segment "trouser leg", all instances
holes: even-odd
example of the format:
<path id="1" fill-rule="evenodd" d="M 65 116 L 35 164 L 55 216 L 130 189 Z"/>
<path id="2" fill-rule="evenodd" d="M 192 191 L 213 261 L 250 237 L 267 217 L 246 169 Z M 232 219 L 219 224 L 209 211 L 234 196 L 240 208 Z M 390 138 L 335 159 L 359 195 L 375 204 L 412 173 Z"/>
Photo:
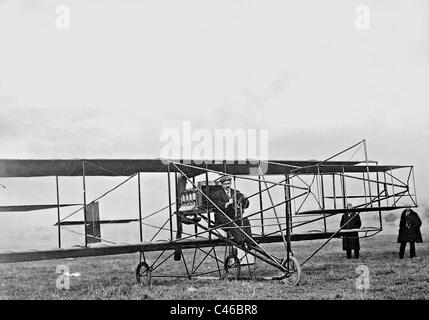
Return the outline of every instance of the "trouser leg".
<path id="1" fill-rule="evenodd" d="M 216 229 L 216 231 L 212 234 L 216 235 L 219 230 L 220 229 L 226 232 L 226 237 L 228 238 L 233 237 L 233 232 L 231 228 L 232 226 L 229 219 L 222 214 L 220 213 L 215 213 L 215 221 L 214 226 Z M 231 254 L 237 256 L 237 250 L 235 247 L 231 246 L 227 245 L 227 247 L 229 246 L 228 253 L 230 256 Z M 217 227 L 218 227 L 221 226 L 220 228 L 216 228 Z"/>
<path id="2" fill-rule="evenodd" d="M 236 242 L 241 243 L 244 241 L 248 243 L 251 243 L 250 237 L 252 237 L 251 227 L 250 222 L 248 218 L 242 218 L 241 221 L 239 220 L 234 223 L 230 222 L 229 218 L 217 213 L 215 222 L 216 226 L 222 225 L 222 229 L 230 234 Z M 245 235 L 246 233 L 249 237 Z M 230 219 L 233 220 L 235 219 Z"/>
<path id="3" fill-rule="evenodd" d="M 245 237 L 248 241 L 248 237 L 253 238 L 252 237 L 251 225 L 249 220 L 246 216 L 245 218 L 242 218 L 242 222 L 241 224 L 245 233 L 249 236 L 247 237 Z"/>
<path id="4" fill-rule="evenodd" d="M 183 230 L 182 217 L 178 215 L 176 216 L 177 220 L 177 226 L 176 239 L 178 239 L 182 238 L 182 232 Z M 180 261 L 181 259 L 182 253 L 181 248 L 176 248 L 174 252 L 174 261 Z"/>
<path id="5" fill-rule="evenodd" d="M 415 242 L 410 242 L 410 256 L 411 258 L 416 257 Z"/>
<path id="6" fill-rule="evenodd" d="M 219 213 L 216 213 L 215 218 L 215 227 L 217 227 L 222 226 L 221 229 L 227 233 L 231 234 L 231 229 L 229 229 L 233 226 L 229 223 L 230 221 L 228 218 L 223 215 Z M 219 230 L 219 229 L 218 227 L 217 230 Z"/>
<path id="7" fill-rule="evenodd" d="M 233 239 L 237 244 L 241 245 L 252 244 L 251 240 L 252 236 L 251 225 L 249 219 L 246 217 L 239 220 L 235 221 L 235 223 L 231 222 L 232 218 L 230 219 L 224 215 L 216 212 L 215 219 L 215 225 L 218 226 L 222 225 L 221 229 L 227 232 Z"/>
<path id="8" fill-rule="evenodd" d="M 347 249 L 346 252 L 347 259 L 350 259 L 352 255 L 351 250 L 352 249 Z"/>
<path id="9" fill-rule="evenodd" d="M 400 246 L 399 257 L 401 259 L 405 258 L 404 257 L 405 250 L 406 246 L 406 242 L 401 242 Z"/>
<path id="10" fill-rule="evenodd" d="M 248 238 L 253 236 L 252 235 L 250 222 L 248 218 L 243 218 L 240 220 L 235 222 L 237 226 L 231 223 L 231 227 L 230 231 L 232 236 L 237 242 L 242 243 L 242 242 L 251 243 L 251 240 Z"/>
<path id="11" fill-rule="evenodd" d="M 359 249 L 355 249 L 354 251 L 354 255 L 356 259 L 359 259 Z"/>

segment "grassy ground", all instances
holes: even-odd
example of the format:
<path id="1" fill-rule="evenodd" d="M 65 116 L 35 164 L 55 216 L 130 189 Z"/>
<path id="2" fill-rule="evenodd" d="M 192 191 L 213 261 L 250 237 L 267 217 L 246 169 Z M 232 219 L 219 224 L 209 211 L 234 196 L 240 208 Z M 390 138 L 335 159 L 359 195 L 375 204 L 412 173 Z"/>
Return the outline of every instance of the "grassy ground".
<path id="1" fill-rule="evenodd" d="M 403 261 L 397 258 L 398 246 L 394 235 L 380 235 L 375 237 L 361 240 L 361 260 L 346 260 L 342 251 L 340 240 L 335 239 L 304 266 L 301 284 L 296 287 L 287 286 L 279 281 L 243 280 L 215 280 L 160 278 L 155 278 L 151 287 L 142 287 L 136 284 L 134 271 L 138 260 L 138 255 L 129 255 L 68 260 L 62 260 L 0 265 L 0 299 L 429 299 L 429 293 L 429 245 L 425 243 L 417 245 L 417 258 L 411 259 L 407 256 Z M 71 273 L 79 272 L 82 276 L 70 278 L 70 290 L 57 290 L 55 283 L 59 274 L 55 273 L 57 265 L 66 265 Z M 293 242 L 294 255 L 302 262 L 323 242 L 320 241 Z M 356 269 L 360 264 L 369 267 L 369 290 L 359 290 L 355 287 L 358 276 Z M 159 269 L 159 274 L 185 274 L 185 270 L 182 262 L 175 262 L 171 259 Z M 257 261 L 254 272 L 258 277 L 277 273 L 261 261 Z M 284 248 L 280 243 L 265 247 L 274 254 L 282 256 Z M 201 271 L 213 270 L 214 261 L 210 261 L 202 265 Z M 188 263 L 192 263 L 192 251 L 187 250 L 186 257 Z M 152 254 L 147 258 L 153 262 L 156 257 Z M 250 272 L 245 268 L 242 273 L 246 275 Z M 223 256 L 223 252 L 219 249 L 218 254 Z M 201 257 L 197 256 L 197 264 Z"/>

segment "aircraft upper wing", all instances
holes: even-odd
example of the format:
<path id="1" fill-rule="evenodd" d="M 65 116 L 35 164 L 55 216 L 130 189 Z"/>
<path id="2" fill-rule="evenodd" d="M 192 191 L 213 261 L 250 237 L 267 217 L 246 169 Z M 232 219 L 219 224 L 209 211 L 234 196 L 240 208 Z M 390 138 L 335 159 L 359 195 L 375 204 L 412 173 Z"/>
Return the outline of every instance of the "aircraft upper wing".
<path id="1" fill-rule="evenodd" d="M 161 172 L 181 172 L 176 168 L 175 164 L 185 173 L 190 176 L 195 176 L 205 172 L 204 169 L 206 169 L 238 175 L 258 175 L 258 162 L 249 160 L 241 161 L 211 161 L 171 160 L 170 168 L 168 168 L 168 161 L 159 159 L 46 159 L 0 159 L 0 177 L 33 177 L 56 176 L 83 176 L 83 163 L 85 163 L 85 176 L 130 176 L 138 172 L 148 172 L 152 173 Z M 317 173 L 320 169 L 325 172 L 366 172 L 367 166 L 357 165 L 361 162 L 353 161 L 331 161 L 320 164 L 318 160 L 308 161 L 280 160 L 273 160 L 268 163 L 263 162 L 264 174 L 283 174 L 293 172 L 293 173 L 308 174 Z M 385 166 L 369 165 L 369 171 L 375 172 L 401 168 L 401 166 Z"/>

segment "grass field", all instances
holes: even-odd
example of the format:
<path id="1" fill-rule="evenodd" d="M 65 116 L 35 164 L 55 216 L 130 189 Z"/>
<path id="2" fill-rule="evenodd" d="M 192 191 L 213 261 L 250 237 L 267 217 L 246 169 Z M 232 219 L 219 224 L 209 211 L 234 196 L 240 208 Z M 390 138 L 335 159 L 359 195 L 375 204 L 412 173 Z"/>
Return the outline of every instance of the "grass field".
<path id="1" fill-rule="evenodd" d="M 155 278 L 151 287 L 143 287 L 137 284 L 135 278 L 135 268 L 138 261 L 138 255 L 129 255 L 21 263 L 0 265 L 0 299 L 7 299 L 429 299 L 429 245 L 425 243 L 417 245 L 417 258 L 412 259 L 408 257 L 408 246 L 405 260 L 398 260 L 398 246 L 395 235 L 379 235 L 371 238 L 361 240 L 361 259 L 345 260 L 345 254 L 341 250 L 341 240 L 335 239 L 304 266 L 300 285 L 295 287 L 288 286 L 279 281 L 245 280 L 209 280 L 178 278 Z M 66 265 L 72 273 L 79 272 L 82 276 L 70 278 L 70 290 L 58 290 L 55 283 L 59 274 L 55 273 L 57 265 Z M 293 251 L 298 260 L 303 261 L 323 242 L 320 241 L 293 242 Z M 369 290 L 359 290 L 356 286 L 356 280 L 359 276 L 356 269 L 360 264 L 369 267 Z M 182 263 L 171 260 L 158 270 L 166 274 L 186 274 Z M 257 261 L 254 272 L 256 276 L 276 274 L 261 261 Z M 284 248 L 280 243 L 265 247 L 274 254 L 282 257 Z M 193 252 L 188 250 L 185 258 L 191 261 Z M 212 262 L 203 267 L 213 270 Z M 243 274 L 250 272 L 243 268 Z M 154 259 L 152 254 L 149 259 Z"/>

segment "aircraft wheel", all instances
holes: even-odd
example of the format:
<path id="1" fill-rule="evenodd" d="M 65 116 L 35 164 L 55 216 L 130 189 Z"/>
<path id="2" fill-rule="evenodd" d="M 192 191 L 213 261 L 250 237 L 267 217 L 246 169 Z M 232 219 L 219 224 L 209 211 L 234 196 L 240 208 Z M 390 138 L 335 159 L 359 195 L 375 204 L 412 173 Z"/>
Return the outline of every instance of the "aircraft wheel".
<path id="1" fill-rule="evenodd" d="M 140 263 L 139 263 L 136 269 L 136 278 L 138 283 L 145 286 L 150 286 L 151 284 L 151 271 L 149 266 L 146 262 L 142 262 Z"/>
<path id="2" fill-rule="evenodd" d="M 285 284 L 293 286 L 297 286 L 299 283 L 301 279 L 301 267 L 298 261 L 295 257 L 291 256 L 289 256 L 289 272 L 285 272 L 285 276 L 282 280 Z M 288 261 L 286 257 L 282 262 L 282 266 L 287 268 L 288 264 Z"/>
<path id="3" fill-rule="evenodd" d="M 225 274 L 227 278 L 237 279 L 240 275 L 241 269 L 240 261 L 236 255 L 230 255 L 225 259 L 224 266 Z"/>

